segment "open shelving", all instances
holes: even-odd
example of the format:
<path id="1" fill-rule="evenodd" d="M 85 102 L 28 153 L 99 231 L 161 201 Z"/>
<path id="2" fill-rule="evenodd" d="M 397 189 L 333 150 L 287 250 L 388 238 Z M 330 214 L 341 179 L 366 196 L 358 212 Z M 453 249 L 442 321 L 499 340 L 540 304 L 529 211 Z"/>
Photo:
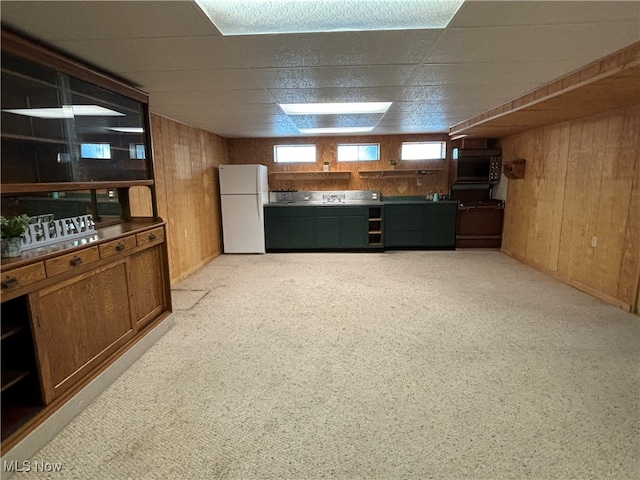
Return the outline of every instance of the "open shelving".
<path id="1" fill-rule="evenodd" d="M 300 172 L 274 172 L 270 174 L 271 179 L 276 180 L 349 180 L 351 172 L 347 171 L 331 171 L 327 172 L 321 171 L 304 171 Z"/>

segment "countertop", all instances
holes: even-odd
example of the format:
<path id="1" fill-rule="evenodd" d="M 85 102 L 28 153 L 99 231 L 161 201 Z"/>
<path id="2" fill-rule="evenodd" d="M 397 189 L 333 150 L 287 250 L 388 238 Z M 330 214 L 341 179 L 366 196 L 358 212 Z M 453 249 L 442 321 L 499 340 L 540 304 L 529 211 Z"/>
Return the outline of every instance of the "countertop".
<path id="1" fill-rule="evenodd" d="M 380 201 L 367 201 L 349 202 L 341 203 L 305 201 L 293 202 L 288 203 L 284 202 L 277 202 L 265 204 L 265 206 L 272 207 L 304 206 L 313 207 L 334 207 L 373 206 L 382 206 L 386 204 L 430 204 L 434 203 L 447 204 L 457 204 L 457 201 L 449 200 L 440 200 L 435 202 L 424 197 L 420 196 L 397 196 L 395 197 L 388 197 L 384 198 Z"/>

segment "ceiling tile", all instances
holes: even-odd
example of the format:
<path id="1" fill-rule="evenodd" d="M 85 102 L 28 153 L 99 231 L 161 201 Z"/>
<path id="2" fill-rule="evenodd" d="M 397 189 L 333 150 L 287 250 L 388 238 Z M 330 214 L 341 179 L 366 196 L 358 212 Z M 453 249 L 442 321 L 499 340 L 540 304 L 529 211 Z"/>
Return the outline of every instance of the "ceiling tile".
<path id="1" fill-rule="evenodd" d="M 228 42 L 247 66 L 251 68 L 286 67 L 348 66 L 391 64 L 418 64 L 437 39 L 442 30 L 426 30 L 393 31 L 371 32 L 340 32 L 326 33 L 228 37 Z"/>
<path id="2" fill-rule="evenodd" d="M 253 104 L 274 103 L 274 100 L 265 89 L 230 90 L 224 89 L 216 89 L 218 90 L 182 91 L 150 91 L 149 100 L 151 105 L 183 105 L 187 106 L 208 105 L 238 105 Z"/>
<path id="3" fill-rule="evenodd" d="M 375 126 L 381 118 L 383 114 L 347 114 L 345 115 L 300 115 L 290 116 L 291 122 L 298 128 L 315 128 L 344 127 L 366 127 Z"/>
<path id="4" fill-rule="evenodd" d="M 402 88 L 398 87 L 346 87 L 342 88 L 332 87 L 324 88 L 299 88 L 269 89 L 269 92 L 275 101 L 279 103 L 290 103 L 353 102 L 393 101 L 401 96 Z"/>
<path id="5" fill-rule="evenodd" d="M 462 84 L 427 86 L 411 86 L 401 89 L 397 99 L 399 101 L 442 100 L 454 99 L 460 102 L 485 99 L 492 100 L 496 102 L 500 102 L 508 100 L 527 92 L 537 87 L 538 83 L 509 84 L 500 83 L 495 84 Z"/>
<path id="6" fill-rule="evenodd" d="M 479 63 L 473 62 L 465 63 L 429 64 L 420 66 L 413 74 L 407 83 L 409 85 L 442 85 L 475 84 L 518 83 L 530 83 L 534 84 L 545 83 L 580 67 L 580 63 L 573 61 L 564 61 L 562 62 L 497 62 Z"/>
<path id="7" fill-rule="evenodd" d="M 634 20 L 625 22 L 598 24 L 528 26 L 517 27 L 465 28 L 447 29 L 434 48 L 425 58 L 424 63 L 454 63 L 467 62 L 472 63 L 495 62 L 542 62 L 575 61 L 579 65 L 583 65 L 630 44 L 640 39 L 640 30 L 638 22 Z"/>
<path id="8" fill-rule="evenodd" d="M 159 92 L 177 91 L 181 92 L 198 91 L 243 90 L 261 90 L 262 87 L 253 76 L 243 69 L 229 69 L 227 70 L 206 70 L 184 71 L 142 72 L 123 72 L 121 75 L 139 86 L 148 93 Z"/>
<path id="9" fill-rule="evenodd" d="M 213 66 L 220 69 L 241 68 L 242 66 L 237 58 L 225 44 L 223 37 L 215 36 L 206 37 L 191 37 L 144 39 L 96 40 L 84 41 L 62 41 L 58 44 L 68 52 L 117 73 L 125 72 L 174 71 L 203 69 Z"/>
<path id="10" fill-rule="evenodd" d="M 398 86 L 403 84 L 412 72 L 415 66 L 401 65 L 388 66 L 332 67 L 292 68 L 260 69 L 252 70 L 256 76 L 267 89 L 297 88 L 312 88 L 335 87 L 344 88 L 353 87 Z"/>
<path id="11" fill-rule="evenodd" d="M 496 26 L 539 25 L 577 23 L 595 23 L 614 22 L 635 20 L 640 22 L 640 2 L 631 1 L 537 1 L 466 1 L 450 23 L 449 28 L 485 26 Z"/>
<path id="12" fill-rule="evenodd" d="M 191 36 L 202 36 L 219 35 L 218 31 L 197 6 L 190 1 L 12 1 L 2 0 L 2 22 L 11 25 L 16 25 L 24 32 L 51 41 L 142 38 L 180 37 L 187 33 Z"/>

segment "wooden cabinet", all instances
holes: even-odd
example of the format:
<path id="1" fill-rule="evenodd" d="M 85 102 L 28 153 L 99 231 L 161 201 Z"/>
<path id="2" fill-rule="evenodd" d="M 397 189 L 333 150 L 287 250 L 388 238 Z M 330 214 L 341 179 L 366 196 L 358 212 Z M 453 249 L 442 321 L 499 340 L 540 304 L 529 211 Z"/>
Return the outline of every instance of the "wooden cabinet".
<path id="1" fill-rule="evenodd" d="M 2 215 L 9 217 L 25 213 L 40 223 L 42 235 L 30 239 L 36 243 L 18 258 L 2 259 L 1 287 L 2 323 L 2 450 L 4 454 L 73 395 L 172 312 L 164 222 L 157 216 L 147 94 L 65 57 L 3 30 L 2 35 L 2 120 L 1 124 L 2 156 Z M 151 187 L 151 217 L 131 218 L 128 189 L 141 186 Z M 65 218 L 91 214 L 96 227 L 85 236 L 79 228 L 64 229 Z"/>
<path id="2" fill-rule="evenodd" d="M 41 290 L 34 294 L 34 307 L 33 317 L 35 338 L 45 400 L 48 403 L 72 386 L 133 336 L 128 304 L 129 284 L 127 277 L 127 265 L 125 261 L 119 261 Z"/>
<path id="3" fill-rule="evenodd" d="M 141 329 L 162 313 L 167 307 L 167 292 L 165 286 L 166 267 L 163 256 L 162 246 L 155 246 L 132 256 L 130 260 L 130 273 L 131 287 L 130 291 L 132 320 L 132 327 L 137 331 Z"/>

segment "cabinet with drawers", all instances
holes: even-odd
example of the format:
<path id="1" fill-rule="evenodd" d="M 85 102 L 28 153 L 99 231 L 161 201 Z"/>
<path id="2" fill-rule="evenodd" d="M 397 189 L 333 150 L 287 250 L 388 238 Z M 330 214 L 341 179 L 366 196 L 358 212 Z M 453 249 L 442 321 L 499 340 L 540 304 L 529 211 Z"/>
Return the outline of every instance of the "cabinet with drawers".
<path id="1" fill-rule="evenodd" d="M 165 226 L 157 211 L 147 94 L 3 29 L 0 46 L 2 53 L 2 216 L 9 217 L 26 214 L 51 232 L 52 223 L 90 213 L 97 229 L 84 236 L 76 229 L 72 237 L 60 234 L 59 241 L 37 239 L 18 258 L 2 259 L 0 275 L 2 341 L 1 444 L 3 455 L 171 313 L 171 307 Z M 151 217 L 132 218 L 128 190 L 147 186 L 151 202 Z M 58 116 L 55 111 L 74 106 L 90 107 L 103 114 Z M 54 114 L 41 118 L 31 109 L 46 107 Z"/>

